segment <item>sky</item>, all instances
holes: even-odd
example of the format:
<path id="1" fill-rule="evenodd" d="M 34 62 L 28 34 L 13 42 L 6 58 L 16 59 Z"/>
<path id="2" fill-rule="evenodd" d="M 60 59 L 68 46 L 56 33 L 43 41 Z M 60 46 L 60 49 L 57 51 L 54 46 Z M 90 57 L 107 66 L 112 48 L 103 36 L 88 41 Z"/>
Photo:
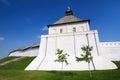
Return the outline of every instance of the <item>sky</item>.
<path id="1" fill-rule="evenodd" d="M 0 0 L 0 58 L 2 58 L 8 56 L 9 52 L 17 48 L 24 47 L 34 44 L 36 44 L 40 43 L 40 36 L 43 35 L 47 34 L 48 30 L 47 29 L 47 25 L 51 24 L 55 22 L 61 18 L 65 16 L 65 11 L 66 11 L 68 6 L 70 6 L 74 14 L 74 16 L 76 16 L 82 19 L 89 19 L 91 20 L 90 25 L 90 29 L 93 30 L 98 30 L 99 34 L 99 38 L 101 42 L 113 42 L 120 41 L 120 0 Z"/>

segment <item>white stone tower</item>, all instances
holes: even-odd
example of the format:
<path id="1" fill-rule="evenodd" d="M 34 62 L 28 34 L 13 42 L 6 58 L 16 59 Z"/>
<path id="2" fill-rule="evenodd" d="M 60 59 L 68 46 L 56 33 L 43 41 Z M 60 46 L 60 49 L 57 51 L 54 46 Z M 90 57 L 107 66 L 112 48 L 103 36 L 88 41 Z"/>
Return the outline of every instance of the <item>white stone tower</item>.
<path id="1" fill-rule="evenodd" d="M 90 20 L 85 20 L 78 18 L 74 16 L 72 11 L 69 7 L 67 11 L 66 10 L 66 15 L 62 18 L 56 22 L 50 25 L 48 25 L 49 30 L 48 35 L 42 35 L 41 38 L 40 46 L 39 50 L 39 54 L 28 66 L 25 70 L 61 70 L 61 64 L 57 62 L 55 62 L 53 61 L 57 58 L 56 54 L 56 50 L 58 49 L 62 49 L 64 52 L 69 54 L 70 55 L 68 58 L 69 65 L 67 66 L 64 64 L 63 70 L 88 70 L 88 67 L 86 62 L 77 62 L 75 58 L 76 56 L 80 56 L 83 53 L 81 49 L 82 46 L 87 45 L 93 46 L 93 50 L 92 53 L 94 65 L 97 70 L 110 69 L 115 69 L 117 68 L 115 64 L 110 61 L 99 56 L 100 52 L 99 45 L 99 41 L 98 34 L 97 30 L 90 30 L 89 23 L 90 25 Z M 93 65 L 91 62 L 91 69 L 93 69 Z"/>

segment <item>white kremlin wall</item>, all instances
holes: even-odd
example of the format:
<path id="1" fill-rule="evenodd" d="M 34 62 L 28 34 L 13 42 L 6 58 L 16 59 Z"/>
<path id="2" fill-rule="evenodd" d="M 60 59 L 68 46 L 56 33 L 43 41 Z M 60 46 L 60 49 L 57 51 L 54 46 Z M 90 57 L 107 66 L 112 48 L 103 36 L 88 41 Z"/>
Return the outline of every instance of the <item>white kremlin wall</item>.
<path id="1" fill-rule="evenodd" d="M 35 44 L 30 46 L 19 48 L 14 50 L 9 53 L 9 56 L 32 56 L 30 57 L 34 56 L 38 56 L 39 50 L 39 44 Z"/>
<path id="2" fill-rule="evenodd" d="M 112 61 L 120 61 L 120 42 L 101 42 L 99 43 L 100 47 L 100 50 L 99 55 L 108 59 Z M 15 51 L 10 53 L 9 56 L 38 56 L 39 51 L 39 47 L 37 48 L 31 48 L 27 50 L 21 51 Z"/>
<path id="3" fill-rule="evenodd" d="M 33 56 L 37 56 L 39 52 L 39 49 L 37 48 L 33 49 L 29 49 L 24 51 L 17 51 L 10 53 L 9 57 L 10 56 L 27 56 L 32 57 Z"/>
<path id="4" fill-rule="evenodd" d="M 83 32 L 85 33 L 78 33 L 78 36 L 76 32 L 76 44 L 75 42 L 76 46 L 76 50 L 74 47 L 74 38 L 72 33 L 70 34 L 60 34 L 56 36 L 56 35 L 45 35 L 41 37 L 40 51 L 38 57 L 33 60 L 30 64 L 25 70 L 61 70 L 61 64 L 57 62 L 54 62 L 55 59 L 57 59 L 56 52 L 56 48 L 57 50 L 56 46 L 58 47 L 59 49 L 63 49 L 64 51 L 64 53 L 68 53 L 70 56 L 68 58 L 69 65 L 67 67 L 64 63 L 64 69 L 62 70 L 88 70 L 87 64 L 88 65 L 86 62 L 80 62 L 78 63 L 75 59 L 76 56 L 80 56 L 80 54 L 84 52 L 81 51 L 81 47 L 84 45 L 87 45 L 87 41 L 86 36 L 85 34 L 88 32 Z M 92 38 L 94 38 L 94 31 L 89 32 L 90 36 L 89 37 L 90 45 L 94 46 L 93 48 L 94 48 L 93 52 L 92 52 L 94 64 L 95 64 L 96 70 L 113 69 L 117 68 L 112 62 L 107 59 L 103 58 L 105 57 L 97 56 L 98 55 L 95 47 L 96 47 L 95 42 Z M 91 68 L 91 70 L 93 70 L 93 66 L 91 62 L 90 64 Z M 57 38 L 57 42 L 58 44 L 56 45 L 56 38 Z M 84 43 L 86 44 L 83 44 Z"/>
<path id="5" fill-rule="evenodd" d="M 120 61 L 120 42 L 100 42 L 100 55 L 103 57 L 108 59 L 112 61 Z"/>

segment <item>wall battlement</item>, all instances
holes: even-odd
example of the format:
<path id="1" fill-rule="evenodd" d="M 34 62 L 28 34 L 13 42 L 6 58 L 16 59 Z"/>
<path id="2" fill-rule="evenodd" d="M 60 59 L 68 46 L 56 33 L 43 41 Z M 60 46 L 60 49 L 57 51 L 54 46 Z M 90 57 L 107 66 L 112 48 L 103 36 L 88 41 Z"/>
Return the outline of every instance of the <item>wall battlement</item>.
<path id="1" fill-rule="evenodd" d="M 100 47 L 120 47 L 120 42 L 100 42 Z"/>

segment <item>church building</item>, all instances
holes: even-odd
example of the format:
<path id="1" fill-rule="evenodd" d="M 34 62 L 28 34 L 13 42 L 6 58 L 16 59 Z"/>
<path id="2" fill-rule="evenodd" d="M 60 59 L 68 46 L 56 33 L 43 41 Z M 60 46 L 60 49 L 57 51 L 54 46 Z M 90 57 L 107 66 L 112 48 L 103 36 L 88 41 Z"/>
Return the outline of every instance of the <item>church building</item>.
<path id="1" fill-rule="evenodd" d="M 102 56 L 102 55 L 108 48 L 106 49 L 100 46 L 105 44 L 99 42 L 98 31 L 96 30 L 90 30 L 90 20 L 86 20 L 78 18 L 79 17 L 74 16 L 72 10 L 68 7 L 67 11 L 65 12 L 65 16 L 60 19 L 54 23 L 49 25 L 48 26 L 48 35 L 42 35 L 41 37 L 39 51 L 38 56 L 27 66 L 25 70 L 61 70 L 61 64 L 57 62 L 53 61 L 58 58 L 57 57 L 56 53 L 58 48 L 59 49 L 63 50 L 63 53 L 68 53 L 69 55 L 67 58 L 69 65 L 63 64 L 63 70 L 90 70 L 88 69 L 88 65 L 87 63 L 83 61 L 84 62 L 78 62 L 76 61 L 76 57 L 84 53 L 83 52 L 81 49 L 81 47 L 88 45 L 93 47 L 92 53 L 94 65 L 90 61 L 90 66 L 91 70 L 93 70 L 95 65 L 95 69 L 98 70 L 115 69 L 117 69 L 117 66 L 109 59 Z M 104 52 L 102 52 L 102 49 L 104 49 Z"/>

